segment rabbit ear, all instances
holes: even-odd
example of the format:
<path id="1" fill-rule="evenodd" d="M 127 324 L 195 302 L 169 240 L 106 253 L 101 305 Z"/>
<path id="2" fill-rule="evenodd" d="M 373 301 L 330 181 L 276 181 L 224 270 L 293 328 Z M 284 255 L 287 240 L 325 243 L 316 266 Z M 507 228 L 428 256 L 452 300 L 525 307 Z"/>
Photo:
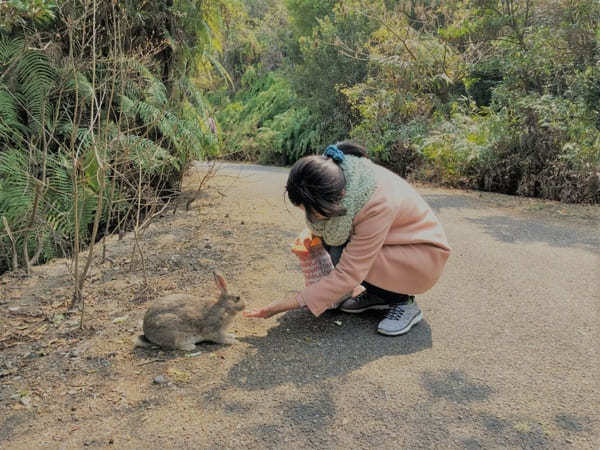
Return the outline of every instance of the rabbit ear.
<path id="1" fill-rule="evenodd" d="M 226 294 L 227 292 L 227 284 L 225 280 L 222 275 L 215 271 L 213 273 L 217 287 L 218 287 L 222 294 Z"/>

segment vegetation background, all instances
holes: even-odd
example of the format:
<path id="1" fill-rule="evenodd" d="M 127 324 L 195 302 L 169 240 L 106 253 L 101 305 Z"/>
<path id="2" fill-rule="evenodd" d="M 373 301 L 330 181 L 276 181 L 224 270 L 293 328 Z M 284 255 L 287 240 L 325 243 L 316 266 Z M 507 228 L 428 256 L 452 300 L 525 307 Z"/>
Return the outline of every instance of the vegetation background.
<path id="1" fill-rule="evenodd" d="M 142 230 L 148 220 L 176 199 L 183 175 L 192 160 L 217 157 L 285 165 L 341 139 L 351 138 L 367 145 L 372 157 L 404 176 L 448 185 L 572 202 L 600 203 L 600 3 L 593 0 L 344 0 L 62 0 L 9 0 L 0 2 L 0 271 L 29 267 L 57 256 L 73 256 L 74 305 L 79 301 L 96 242 L 110 233 Z M 88 245 L 89 253 L 80 262 L 79 251 Z"/>

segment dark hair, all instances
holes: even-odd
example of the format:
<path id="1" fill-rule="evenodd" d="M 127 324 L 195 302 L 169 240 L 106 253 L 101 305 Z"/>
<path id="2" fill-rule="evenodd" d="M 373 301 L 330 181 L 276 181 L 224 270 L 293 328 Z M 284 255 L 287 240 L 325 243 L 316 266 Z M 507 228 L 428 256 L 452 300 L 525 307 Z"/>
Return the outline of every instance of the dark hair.
<path id="1" fill-rule="evenodd" d="M 287 180 L 286 189 L 290 201 L 296 206 L 304 206 L 308 219 L 313 221 L 316 213 L 328 218 L 345 215 L 346 211 L 340 204 L 346 185 L 346 181 L 342 168 L 330 158 L 320 155 L 312 155 L 301 158 L 293 165 Z M 367 152 L 362 146 L 349 141 L 344 141 L 336 144 L 337 148 L 345 154 L 366 158 Z"/>
<path id="2" fill-rule="evenodd" d="M 359 157 L 367 157 L 368 153 L 366 149 L 362 146 L 358 144 L 351 141 L 342 141 L 335 144 L 343 153 Z"/>

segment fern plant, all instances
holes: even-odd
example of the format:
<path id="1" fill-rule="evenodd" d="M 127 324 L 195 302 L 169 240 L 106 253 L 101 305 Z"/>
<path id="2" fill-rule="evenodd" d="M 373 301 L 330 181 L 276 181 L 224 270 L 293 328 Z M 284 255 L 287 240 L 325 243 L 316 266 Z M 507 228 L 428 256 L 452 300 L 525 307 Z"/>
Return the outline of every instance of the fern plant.
<path id="1" fill-rule="evenodd" d="M 214 138 L 206 128 L 204 103 L 199 93 L 187 78 L 180 82 L 182 101 L 176 106 L 168 100 L 166 86 L 146 67 L 138 63 L 132 63 L 141 80 L 137 83 L 130 83 L 125 92 L 120 98 L 120 106 L 125 115 L 136 125 L 140 127 L 141 135 L 130 135 L 120 140 L 121 144 L 128 145 L 132 153 L 140 156 L 139 160 L 146 169 L 153 170 L 165 164 L 170 165 L 172 169 L 182 172 L 191 160 L 204 156 L 215 144 Z M 143 136 L 156 136 L 159 145 Z M 149 161 L 155 157 L 155 162 Z"/>
<path id="2" fill-rule="evenodd" d="M 209 113 L 197 78 L 208 80 L 209 71 L 227 73 L 214 57 L 220 50 L 221 13 L 229 6 L 219 0 L 202 1 L 188 0 L 146 2 L 142 4 L 128 0 L 119 3 L 117 8 L 109 2 L 96 2 L 94 14 L 89 14 L 89 4 L 78 0 L 67 0 L 61 4 L 61 14 L 42 31 L 35 20 L 10 29 L 10 34 L 0 29 L 0 273 L 12 264 L 12 254 L 17 253 L 18 264 L 28 267 L 39 251 L 41 259 L 78 251 L 97 235 L 100 221 L 110 233 L 113 220 L 126 227 L 139 218 L 135 213 L 138 197 L 152 205 L 163 190 L 176 190 L 191 160 L 216 153 L 216 136 L 209 129 Z M 99 23 L 103 28 L 90 39 L 90 30 L 99 31 Z M 65 44 L 57 42 L 58 35 L 67 38 Z M 140 53 L 153 56 L 139 58 Z"/>
<path id="3" fill-rule="evenodd" d="M 278 73 L 269 73 L 261 77 L 256 77 L 254 71 L 251 67 L 243 78 L 243 83 L 247 85 L 247 89 L 241 91 L 234 97 L 232 102 L 222 107 L 218 114 L 219 122 L 224 130 L 222 149 L 225 156 L 232 158 L 258 160 L 264 163 L 288 164 L 310 152 L 319 145 L 322 138 L 322 126 L 316 122 L 314 116 L 307 107 L 297 107 L 297 98 L 289 81 Z"/>

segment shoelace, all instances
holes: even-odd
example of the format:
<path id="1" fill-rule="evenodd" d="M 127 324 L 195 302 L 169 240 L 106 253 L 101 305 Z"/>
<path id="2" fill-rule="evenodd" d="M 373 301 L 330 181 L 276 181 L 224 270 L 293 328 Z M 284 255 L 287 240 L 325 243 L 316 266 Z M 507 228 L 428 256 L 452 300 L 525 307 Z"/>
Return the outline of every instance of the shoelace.
<path id="1" fill-rule="evenodd" d="M 385 317 L 387 319 L 394 320 L 398 320 L 402 317 L 405 312 L 401 304 L 396 304 L 391 307 L 388 311 Z"/>
<path id="2" fill-rule="evenodd" d="M 366 298 L 367 294 L 367 291 L 366 290 L 362 292 L 355 297 L 354 298 L 355 301 L 359 302 Z"/>

